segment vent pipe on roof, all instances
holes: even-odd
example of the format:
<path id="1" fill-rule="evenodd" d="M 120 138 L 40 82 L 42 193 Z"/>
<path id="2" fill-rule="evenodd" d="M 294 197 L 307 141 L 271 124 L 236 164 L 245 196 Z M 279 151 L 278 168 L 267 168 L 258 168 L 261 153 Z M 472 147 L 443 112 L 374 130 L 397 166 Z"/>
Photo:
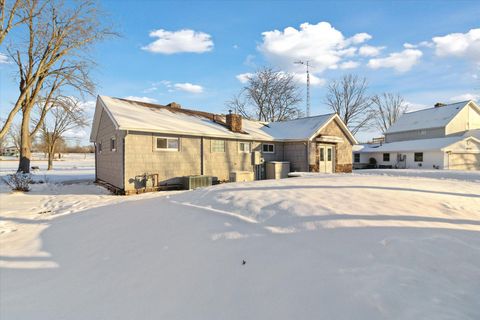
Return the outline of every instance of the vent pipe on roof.
<path id="1" fill-rule="evenodd" d="M 175 102 L 170 102 L 172 103 L 167 104 L 167 107 L 181 109 L 181 105 Z"/>
<path id="2" fill-rule="evenodd" d="M 438 102 L 433 106 L 436 108 L 442 107 L 447 105 L 447 104 L 439 102 Z"/>

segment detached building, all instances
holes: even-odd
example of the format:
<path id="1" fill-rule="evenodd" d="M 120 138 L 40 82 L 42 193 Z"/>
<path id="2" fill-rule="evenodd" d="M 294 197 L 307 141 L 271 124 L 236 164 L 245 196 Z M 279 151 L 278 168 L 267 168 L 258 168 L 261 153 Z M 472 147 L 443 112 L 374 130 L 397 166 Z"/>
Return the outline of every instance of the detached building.
<path id="1" fill-rule="evenodd" d="M 404 114 L 385 132 L 385 143 L 374 145 L 358 145 L 354 147 L 354 167 L 361 167 L 369 163 L 370 159 L 374 158 L 378 167 L 432 169 L 469 170 L 480 170 L 480 107 L 473 101 L 467 101 L 446 105 L 438 103 L 435 107 Z"/>
<path id="2" fill-rule="evenodd" d="M 334 172 L 352 172 L 352 147 L 357 141 L 336 113 L 281 122 L 269 123 L 247 120 L 236 114 L 220 115 L 206 112 L 184 109 L 179 104 L 159 105 L 103 96 L 98 96 L 90 140 L 95 143 L 96 180 L 105 184 L 120 193 L 133 193 L 147 188 L 153 190 L 180 184 L 185 176 L 203 175 L 210 176 L 219 181 L 228 181 L 237 173 L 250 173 L 256 180 L 265 178 L 265 163 L 277 161 L 288 162 L 290 171 Z"/>

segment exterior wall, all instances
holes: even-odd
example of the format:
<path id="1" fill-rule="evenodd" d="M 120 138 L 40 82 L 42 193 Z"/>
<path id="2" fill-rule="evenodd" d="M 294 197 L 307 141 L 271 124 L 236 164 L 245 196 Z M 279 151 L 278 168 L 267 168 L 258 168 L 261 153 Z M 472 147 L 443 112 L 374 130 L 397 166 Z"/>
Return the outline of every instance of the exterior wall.
<path id="1" fill-rule="evenodd" d="M 284 145 L 284 161 L 290 161 L 290 171 L 295 172 L 308 172 L 307 151 L 308 146 L 307 142 L 285 142 Z"/>
<path id="2" fill-rule="evenodd" d="M 201 175 L 201 137 L 176 136 L 165 134 L 134 132 L 129 132 L 125 139 L 125 191 L 135 190 L 135 177 L 140 175 L 149 174 L 158 174 L 158 180 L 160 185 L 181 183 L 180 177 L 188 175 Z M 179 137 L 179 151 L 155 150 L 155 137 Z"/>
<path id="3" fill-rule="evenodd" d="M 445 128 L 441 128 L 434 128 L 422 130 L 417 130 L 407 131 L 395 133 L 385 134 L 385 142 L 391 142 L 422 139 L 439 138 L 445 136 Z"/>
<path id="4" fill-rule="evenodd" d="M 423 162 L 414 162 L 414 152 L 390 152 L 390 162 L 383 161 L 383 153 L 364 153 L 367 155 L 368 159 L 372 157 L 376 159 L 378 166 L 382 165 L 386 166 L 390 165 L 394 168 L 399 167 L 400 164 L 397 161 L 397 155 L 399 154 L 406 155 L 405 169 L 433 169 L 438 166 L 439 169 L 443 169 L 445 166 L 445 153 L 440 151 L 424 151 L 423 154 Z M 421 166 L 418 165 L 421 164 Z"/>
<path id="5" fill-rule="evenodd" d="M 255 171 L 252 162 L 252 152 L 245 153 L 239 151 L 239 140 L 203 138 L 203 173 L 202 169 L 202 137 L 182 136 L 164 134 L 135 132 L 129 132 L 125 139 L 125 191 L 135 190 L 135 177 L 147 174 L 158 174 L 158 181 L 160 185 L 176 184 L 181 183 L 182 176 L 203 174 L 212 176 L 220 181 L 228 181 L 231 171 Z M 156 137 L 179 137 L 179 151 L 173 151 L 155 150 Z M 263 153 L 265 162 L 283 160 L 283 143 L 275 143 L 275 153 Z M 212 152 L 212 140 L 225 140 L 225 152 Z M 242 141 L 251 143 L 251 151 L 262 151 L 262 142 Z"/>
<path id="6" fill-rule="evenodd" d="M 446 127 L 446 134 L 450 135 L 463 132 L 467 130 L 478 129 L 480 128 L 480 114 L 472 107 L 469 105 L 462 109 L 455 117 Z"/>
<path id="7" fill-rule="evenodd" d="M 105 111 L 101 112 L 99 126 L 95 142 L 97 147 L 95 155 L 96 157 L 96 171 L 97 179 L 104 181 L 118 188 L 123 189 L 124 186 L 123 181 L 123 144 L 124 132 L 116 130 L 114 124 Z M 112 137 L 116 137 L 116 151 L 110 151 L 110 141 Z M 100 153 L 98 147 L 101 142 L 102 144 L 102 150 Z"/>
<path id="8" fill-rule="evenodd" d="M 347 135 L 344 132 L 339 125 L 336 120 L 330 122 L 327 126 L 320 131 L 319 136 L 323 135 L 328 136 L 333 136 L 342 138 L 343 141 L 335 144 L 335 172 L 352 172 L 352 144 L 349 140 Z M 314 171 L 318 171 L 319 155 L 318 143 L 315 147 L 315 162 L 310 164 L 310 168 Z"/>

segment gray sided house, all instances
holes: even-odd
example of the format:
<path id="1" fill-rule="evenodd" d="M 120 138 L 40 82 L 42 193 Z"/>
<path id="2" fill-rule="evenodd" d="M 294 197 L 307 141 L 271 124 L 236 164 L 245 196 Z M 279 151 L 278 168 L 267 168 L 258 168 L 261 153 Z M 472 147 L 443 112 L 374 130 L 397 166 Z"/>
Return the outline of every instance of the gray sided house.
<path id="1" fill-rule="evenodd" d="M 265 179 L 265 163 L 277 161 L 289 161 L 291 171 L 336 172 L 352 172 L 352 147 L 356 142 L 355 138 L 336 114 L 329 114 L 288 121 L 269 123 L 247 120 L 236 114 L 220 115 L 206 112 L 184 109 L 175 102 L 165 106 L 103 96 L 98 96 L 90 140 L 95 143 L 96 180 L 106 184 L 116 191 L 123 193 L 134 193 L 146 187 L 139 182 L 147 175 L 152 177 L 149 187 L 153 190 L 180 184 L 184 176 L 201 175 L 210 176 L 219 181 L 229 181 L 232 173 L 250 173 L 256 179 Z"/>

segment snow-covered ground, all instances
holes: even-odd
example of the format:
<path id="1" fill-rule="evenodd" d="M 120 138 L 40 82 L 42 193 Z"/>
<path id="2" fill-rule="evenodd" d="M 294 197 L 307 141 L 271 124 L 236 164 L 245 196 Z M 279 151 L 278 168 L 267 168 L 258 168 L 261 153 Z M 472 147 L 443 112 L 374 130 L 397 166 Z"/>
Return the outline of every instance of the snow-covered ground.
<path id="1" fill-rule="evenodd" d="M 423 173 L 400 170 L 364 170 L 351 174 L 326 175 L 306 174 L 296 178 L 220 185 L 188 192 L 164 192 L 125 197 L 113 196 L 89 182 L 35 185 L 30 194 L 0 192 L 2 224 L 0 268 L 0 319 L 320 319 L 480 319 L 480 180 L 477 173 L 434 171 L 425 177 Z"/>

